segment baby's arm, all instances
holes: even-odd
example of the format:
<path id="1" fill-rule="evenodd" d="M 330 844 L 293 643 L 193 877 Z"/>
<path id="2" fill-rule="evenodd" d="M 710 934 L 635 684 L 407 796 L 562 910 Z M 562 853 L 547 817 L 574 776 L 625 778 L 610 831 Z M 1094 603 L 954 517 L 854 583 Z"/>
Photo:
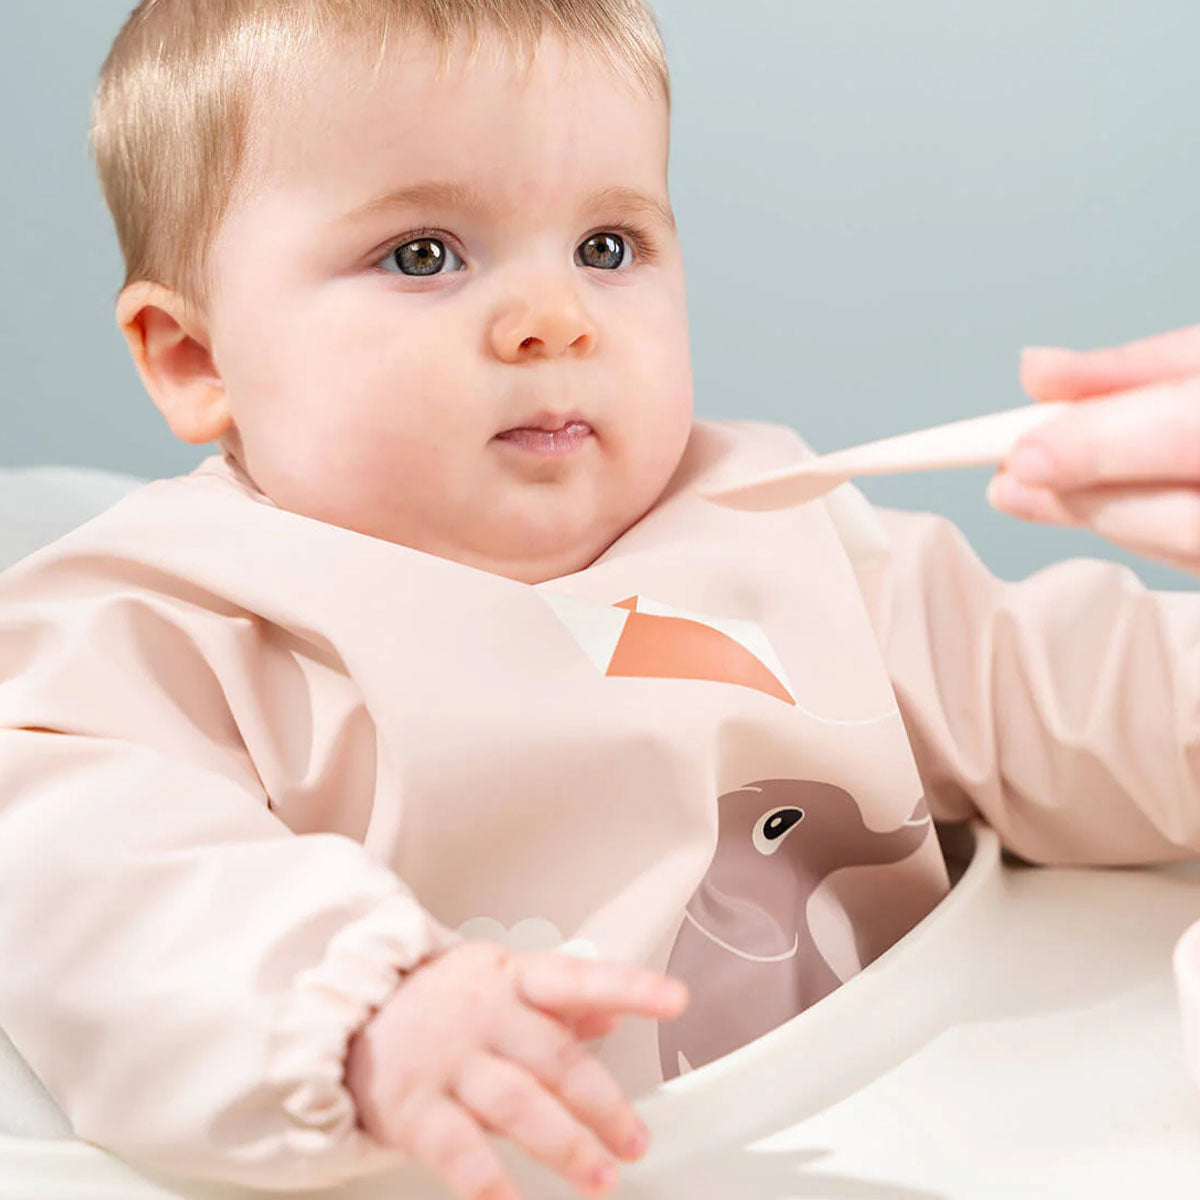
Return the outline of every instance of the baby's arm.
<path id="1" fill-rule="evenodd" d="M 350 838 L 329 834 L 296 835 L 274 815 L 227 706 L 223 686 L 253 653 L 254 622 L 212 609 L 194 587 L 148 592 L 147 571 L 98 558 L 94 573 L 86 562 L 21 565 L 0 577 L 0 964 L 0 1023 L 83 1138 L 162 1171 L 273 1189 L 322 1187 L 403 1162 L 403 1154 L 380 1145 L 357 1126 L 356 1107 L 342 1080 L 348 1039 L 394 992 L 402 973 L 459 941 L 426 915 L 397 877 Z"/>
<path id="2" fill-rule="evenodd" d="M 1018 583 L 999 581 L 984 568 L 962 534 L 941 516 L 877 509 L 891 544 L 890 555 L 858 573 L 936 818 L 953 820 L 981 813 L 1014 852 L 1034 862 L 1112 864 L 1180 859 L 1200 854 L 1200 592 L 1151 592 L 1123 565 L 1080 559 L 1051 566 Z"/>

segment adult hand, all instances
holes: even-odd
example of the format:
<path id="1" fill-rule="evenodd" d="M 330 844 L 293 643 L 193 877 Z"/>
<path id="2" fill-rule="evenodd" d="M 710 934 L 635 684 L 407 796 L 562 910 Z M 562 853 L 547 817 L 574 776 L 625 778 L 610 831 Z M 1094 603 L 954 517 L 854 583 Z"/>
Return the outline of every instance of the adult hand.
<path id="1" fill-rule="evenodd" d="M 989 486 L 988 499 L 998 509 L 1032 521 L 1086 527 L 1126 548 L 1192 573 L 1200 574 L 1200 325 L 1113 348 L 1080 353 L 1052 348 L 1028 348 L 1021 357 L 1021 383 L 1034 399 L 1082 401 L 1076 410 L 1050 421 L 1022 440 Z"/>

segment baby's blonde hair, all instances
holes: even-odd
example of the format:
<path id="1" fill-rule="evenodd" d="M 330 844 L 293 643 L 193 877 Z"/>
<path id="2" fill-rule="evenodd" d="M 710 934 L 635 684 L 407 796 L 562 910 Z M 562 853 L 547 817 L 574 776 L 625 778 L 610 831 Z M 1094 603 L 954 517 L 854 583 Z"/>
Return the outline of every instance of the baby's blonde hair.
<path id="1" fill-rule="evenodd" d="M 91 141 L 106 201 L 113 217 L 126 268 L 125 285 L 145 279 L 170 287 L 197 313 L 208 310 L 211 293 L 206 267 L 209 249 L 232 198 L 245 155 L 250 120 L 256 100 L 274 89 L 302 86 L 304 61 L 323 46 L 377 51 L 376 70 L 382 66 L 390 37 L 418 31 L 431 36 L 444 64 L 459 34 L 465 32 L 473 55 L 482 31 L 498 33 L 527 66 L 543 33 L 550 32 L 627 74 L 649 92 L 661 92 L 670 107 L 670 81 L 660 30 L 644 0 L 142 0 L 118 35 L 103 66 L 92 108 Z"/>

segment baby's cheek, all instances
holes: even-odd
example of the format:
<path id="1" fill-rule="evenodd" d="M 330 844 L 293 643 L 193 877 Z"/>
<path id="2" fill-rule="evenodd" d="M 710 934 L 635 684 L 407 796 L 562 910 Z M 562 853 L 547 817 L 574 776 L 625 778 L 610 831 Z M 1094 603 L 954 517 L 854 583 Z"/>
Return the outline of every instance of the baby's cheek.
<path id="1" fill-rule="evenodd" d="M 690 435 L 694 414 L 694 390 L 690 360 L 685 356 L 674 358 L 663 364 L 655 397 L 656 421 L 664 447 L 674 447 L 675 456 L 682 454 L 683 447 Z M 668 458 L 671 452 L 668 448 Z"/>
<path id="2" fill-rule="evenodd" d="M 657 396 L 665 420 L 690 424 L 693 413 L 694 385 L 689 343 L 685 326 L 671 330 L 672 335 L 660 345 L 654 365 L 654 377 L 657 381 Z"/>

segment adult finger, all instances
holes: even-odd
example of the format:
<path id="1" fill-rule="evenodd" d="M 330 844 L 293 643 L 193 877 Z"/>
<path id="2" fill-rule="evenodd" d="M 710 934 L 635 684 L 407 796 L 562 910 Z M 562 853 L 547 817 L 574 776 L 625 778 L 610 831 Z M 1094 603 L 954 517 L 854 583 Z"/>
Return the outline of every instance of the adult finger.
<path id="1" fill-rule="evenodd" d="M 1004 466 L 1025 483 L 1065 491 L 1112 483 L 1200 483 L 1200 377 L 1181 383 L 1156 386 L 1084 403 L 1044 423 L 1017 444 Z"/>
<path id="2" fill-rule="evenodd" d="M 1001 511 L 1035 522 L 1087 528 L 1118 545 L 1191 574 L 1200 575 L 1200 488 L 1109 487 L 1062 493 L 1043 488 L 1025 488 L 1003 472 L 994 478 L 988 492 L 989 500 Z"/>
<path id="3" fill-rule="evenodd" d="M 516 962 L 518 994 L 527 1002 L 567 1021 L 588 1013 L 636 1015 L 668 1020 L 679 1014 L 687 1004 L 687 988 L 682 982 L 633 964 L 601 960 L 586 960 L 552 951 L 527 954 Z"/>
<path id="4" fill-rule="evenodd" d="M 1074 400 L 1183 378 L 1200 373 L 1200 329 L 1198 325 L 1143 339 L 1121 346 L 1080 352 L 1054 347 L 1030 347 L 1022 352 L 1020 370 L 1021 384 L 1033 398 L 1041 401 Z"/>
<path id="5" fill-rule="evenodd" d="M 524 1069 L 493 1054 L 481 1053 L 467 1060 L 453 1084 L 454 1097 L 492 1130 L 510 1139 L 524 1151 L 588 1195 L 605 1195 L 617 1183 L 618 1165 L 584 1126 L 576 1119 Z"/>
<path id="6" fill-rule="evenodd" d="M 464 1109 L 448 1097 L 436 1096 L 423 1101 L 412 1123 L 397 1143 L 446 1184 L 455 1195 L 465 1200 L 524 1200 L 485 1133 Z"/>
<path id="7" fill-rule="evenodd" d="M 516 1006 L 494 1030 L 489 1045 L 494 1052 L 524 1068 L 562 1102 L 567 1109 L 593 1131 L 612 1152 L 631 1161 L 640 1157 L 649 1145 L 648 1133 L 613 1076 L 561 1023 L 535 1009 Z"/>

